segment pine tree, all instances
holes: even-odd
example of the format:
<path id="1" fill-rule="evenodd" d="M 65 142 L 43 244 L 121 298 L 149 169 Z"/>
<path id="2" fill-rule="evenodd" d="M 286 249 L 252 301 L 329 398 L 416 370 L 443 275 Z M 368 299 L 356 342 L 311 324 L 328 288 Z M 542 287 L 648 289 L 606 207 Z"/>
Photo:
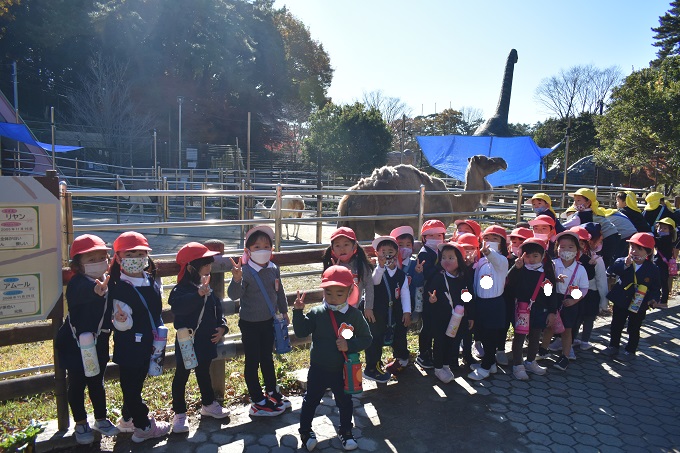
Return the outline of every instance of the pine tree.
<path id="1" fill-rule="evenodd" d="M 676 55 L 680 55 L 680 1 L 673 1 L 670 4 L 671 8 L 664 16 L 659 17 L 659 27 L 651 29 L 657 34 L 653 37 L 656 41 L 653 45 L 660 48 L 657 54 L 657 59 L 651 62 L 652 66 L 658 67 L 663 60 L 669 56 Z"/>

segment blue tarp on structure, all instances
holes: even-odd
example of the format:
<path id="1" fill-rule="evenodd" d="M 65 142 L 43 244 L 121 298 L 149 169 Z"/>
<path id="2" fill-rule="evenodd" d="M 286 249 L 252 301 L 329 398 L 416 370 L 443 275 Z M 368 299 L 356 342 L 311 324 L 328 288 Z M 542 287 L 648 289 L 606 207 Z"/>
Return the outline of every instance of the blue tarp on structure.
<path id="1" fill-rule="evenodd" d="M 483 155 L 489 157 L 502 157 L 508 165 L 507 171 L 499 171 L 486 177 L 488 181 L 492 186 L 497 186 L 533 182 L 545 177 L 545 170 L 541 164 L 541 159 L 555 149 L 559 144 L 551 148 L 541 148 L 528 136 L 507 138 L 486 136 L 464 136 L 453 135 L 449 136 L 418 136 L 417 140 L 430 165 L 450 176 L 463 181 L 469 158 L 475 155 Z"/>
<path id="2" fill-rule="evenodd" d="M 24 124 L 4 123 L 0 123 L 0 135 L 29 145 L 37 146 L 47 151 L 52 151 L 52 145 L 50 144 L 39 142 L 35 139 L 28 128 Z M 66 152 L 81 149 L 82 147 L 65 146 L 61 145 L 55 145 L 55 152 Z"/>

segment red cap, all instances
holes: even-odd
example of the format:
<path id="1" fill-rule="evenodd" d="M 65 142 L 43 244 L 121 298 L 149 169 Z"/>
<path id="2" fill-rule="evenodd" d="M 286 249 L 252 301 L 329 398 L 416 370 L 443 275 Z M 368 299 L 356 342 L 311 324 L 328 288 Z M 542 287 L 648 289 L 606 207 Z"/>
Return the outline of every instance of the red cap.
<path id="1" fill-rule="evenodd" d="M 482 237 L 483 237 L 490 234 L 494 234 L 499 236 L 507 240 L 507 234 L 506 229 L 499 225 L 491 225 L 485 229 L 482 235 Z"/>
<path id="2" fill-rule="evenodd" d="M 394 229 L 390 232 L 390 236 L 396 239 L 401 236 L 407 234 L 415 238 L 413 228 L 409 226 L 401 226 Z"/>
<path id="3" fill-rule="evenodd" d="M 520 249 L 524 247 L 525 245 L 532 244 L 540 245 L 544 250 L 547 249 L 547 242 L 539 238 L 535 237 L 532 237 L 527 239 L 521 244 L 520 245 Z"/>
<path id="4" fill-rule="evenodd" d="M 180 270 L 178 274 L 177 280 L 179 283 L 184 275 L 187 264 L 197 259 L 216 255 L 220 252 L 210 250 L 204 245 L 197 242 L 190 242 L 182 247 L 178 252 L 176 256 L 176 261 L 180 266 Z"/>
<path id="5" fill-rule="evenodd" d="M 348 227 L 341 227 L 337 229 L 332 233 L 330 238 L 331 242 L 336 238 L 339 237 L 345 237 L 355 242 L 356 242 L 356 235 L 354 231 L 350 228 Z"/>
<path id="6" fill-rule="evenodd" d="M 75 238 L 71 246 L 69 254 L 70 258 L 72 259 L 77 255 L 93 251 L 100 250 L 111 250 L 100 237 L 93 235 L 88 234 L 84 234 Z"/>
<path id="7" fill-rule="evenodd" d="M 465 224 L 469 226 L 472 230 L 474 235 L 475 234 L 478 238 L 481 234 L 481 226 L 475 221 L 471 219 L 460 219 L 455 221 L 456 228 L 457 227 L 461 224 Z"/>
<path id="8" fill-rule="evenodd" d="M 421 236 L 428 234 L 446 234 L 446 225 L 442 221 L 433 219 L 424 222 L 421 228 Z"/>
<path id="9" fill-rule="evenodd" d="M 473 234 L 469 233 L 463 233 L 458 235 L 455 241 L 463 246 L 472 247 L 479 249 L 479 241 L 477 237 Z"/>
<path id="10" fill-rule="evenodd" d="M 553 228 L 555 228 L 555 220 L 551 217 L 547 215 L 540 215 L 535 218 L 536 219 L 531 220 L 528 222 L 531 226 L 540 225 L 549 225 Z"/>
<path id="11" fill-rule="evenodd" d="M 130 231 L 120 234 L 113 244 L 113 248 L 115 252 L 119 252 L 135 250 L 141 250 L 152 251 L 145 236 L 137 232 Z"/>
<path id="12" fill-rule="evenodd" d="M 592 238 L 590 234 L 586 228 L 581 226 L 576 226 L 569 229 L 574 232 L 578 235 L 579 239 L 584 241 L 588 241 Z"/>
<path id="13" fill-rule="evenodd" d="M 351 287 L 354 283 L 354 278 L 352 273 L 347 267 L 336 265 L 332 265 L 323 272 L 322 281 L 320 285 L 321 288 L 332 286 L 336 286 Z"/>
<path id="14" fill-rule="evenodd" d="M 517 237 L 523 240 L 526 240 L 533 237 L 533 231 L 527 228 L 523 227 L 518 227 L 520 228 L 516 228 L 507 236 L 510 237 Z"/>
<path id="15" fill-rule="evenodd" d="M 440 252 L 446 247 L 452 247 L 456 249 L 460 252 L 462 257 L 465 258 L 466 254 L 466 252 L 462 244 L 461 244 L 457 242 L 448 241 L 450 242 L 445 242 L 437 245 L 438 249 Z"/>
<path id="16" fill-rule="evenodd" d="M 655 243 L 654 237 L 651 233 L 643 232 L 636 233 L 627 240 L 627 242 L 636 244 L 644 248 L 650 249 L 654 249 Z"/>

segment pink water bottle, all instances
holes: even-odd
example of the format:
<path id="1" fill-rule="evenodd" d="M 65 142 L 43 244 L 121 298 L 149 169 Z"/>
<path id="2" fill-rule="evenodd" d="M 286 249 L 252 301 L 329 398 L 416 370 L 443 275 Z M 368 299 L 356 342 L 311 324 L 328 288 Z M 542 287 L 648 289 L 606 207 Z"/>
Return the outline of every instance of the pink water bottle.
<path id="1" fill-rule="evenodd" d="M 530 307 L 529 303 L 525 302 L 517 302 L 516 311 L 516 315 L 515 332 L 522 335 L 525 335 L 529 333 L 530 313 Z"/>
<path id="2" fill-rule="evenodd" d="M 446 335 L 452 338 L 455 338 L 461 322 L 461 320 L 464 314 L 464 307 L 460 305 L 457 305 L 453 312 L 446 330 Z"/>
<path id="3" fill-rule="evenodd" d="M 678 275 L 678 270 L 677 263 L 675 259 L 672 258 L 668 260 L 669 275 L 674 277 Z"/>

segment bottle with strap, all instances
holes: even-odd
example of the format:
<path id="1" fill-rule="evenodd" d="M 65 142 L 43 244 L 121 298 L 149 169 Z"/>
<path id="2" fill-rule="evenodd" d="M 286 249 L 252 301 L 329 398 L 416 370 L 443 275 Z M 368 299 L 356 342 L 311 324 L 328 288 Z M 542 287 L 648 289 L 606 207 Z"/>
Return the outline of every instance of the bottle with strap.
<path id="1" fill-rule="evenodd" d="M 363 392 L 362 383 L 363 374 L 362 371 L 362 366 L 358 353 L 348 353 L 341 351 L 345 360 L 343 370 L 344 392 L 348 394 L 357 394 Z M 352 339 L 353 334 L 353 330 L 344 324 L 342 329 L 338 329 L 334 311 L 328 310 L 331 321 L 337 339 L 341 336 L 346 340 Z"/>

